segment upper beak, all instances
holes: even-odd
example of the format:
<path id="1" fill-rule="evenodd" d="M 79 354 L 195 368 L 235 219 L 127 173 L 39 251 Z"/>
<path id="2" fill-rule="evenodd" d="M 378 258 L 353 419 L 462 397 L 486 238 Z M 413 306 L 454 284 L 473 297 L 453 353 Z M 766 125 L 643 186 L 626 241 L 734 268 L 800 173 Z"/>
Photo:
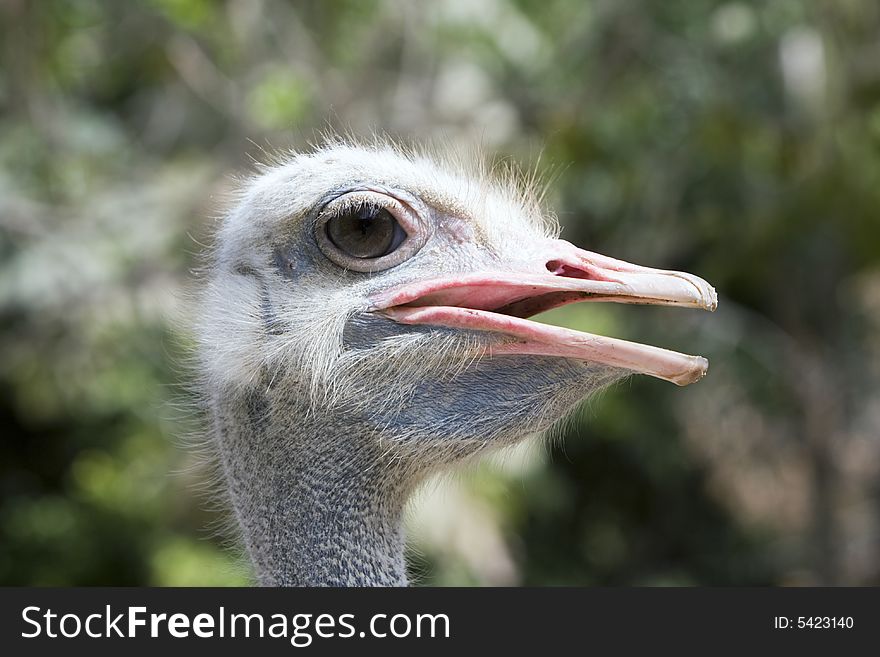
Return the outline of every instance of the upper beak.
<path id="1" fill-rule="evenodd" d="M 581 301 L 609 301 L 622 303 L 671 305 L 699 308 L 714 311 L 718 305 L 715 290 L 704 280 L 691 274 L 643 267 L 580 249 L 563 240 L 548 240 L 515 270 L 482 271 L 410 284 L 380 293 L 372 299 L 373 309 L 404 324 L 431 324 L 456 328 L 497 332 L 515 339 L 490 349 L 493 354 L 526 354 L 568 357 L 629 369 L 684 385 L 703 377 L 709 365 L 705 359 L 617 339 L 540 324 L 524 318 L 555 307 Z"/>

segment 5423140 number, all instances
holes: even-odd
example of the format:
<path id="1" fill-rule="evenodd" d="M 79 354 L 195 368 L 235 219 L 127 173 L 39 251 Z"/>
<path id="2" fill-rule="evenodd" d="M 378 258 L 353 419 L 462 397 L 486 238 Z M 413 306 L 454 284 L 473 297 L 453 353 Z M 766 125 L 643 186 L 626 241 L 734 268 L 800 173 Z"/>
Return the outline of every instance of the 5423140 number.
<path id="1" fill-rule="evenodd" d="M 845 616 L 833 617 L 835 616 L 800 616 L 796 617 L 776 616 L 774 619 L 774 629 L 852 629 L 854 625 L 853 617 Z"/>

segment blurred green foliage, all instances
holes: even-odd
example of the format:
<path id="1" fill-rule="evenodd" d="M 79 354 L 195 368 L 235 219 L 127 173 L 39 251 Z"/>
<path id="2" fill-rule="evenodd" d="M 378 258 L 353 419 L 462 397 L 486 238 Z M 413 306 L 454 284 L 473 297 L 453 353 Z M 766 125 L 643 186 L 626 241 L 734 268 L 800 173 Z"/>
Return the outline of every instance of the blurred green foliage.
<path id="1" fill-rule="evenodd" d="M 4 1 L 0 12 L 0 584 L 234 585 L 249 582 L 248 570 L 224 537 L 225 511 L 210 492 L 210 473 L 186 437 L 199 428 L 187 401 L 187 307 L 197 259 L 237 171 L 281 147 L 301 147 L 327 126 L 366 135 L 378 130 L 403 139 L 482 143 L 490 153 L 526 162 L 551 182 L 548 197 L 571 241 L 627 260 L 699 273 L 718 287 L 722 303 L 716 316 L 701 317 L 657 308 L 564 308 L 551 321 L 710 356 L 711 376 L 688 390 L 636 378 L 594 399 L 553 438 L 547 459 L 530 455 L 516 466 L 487 464 L 463 480 L 445 512 L 425 503 L 419 513 L 431 521 L 414 531 L 413 566 L 425 583 L 628 584 L 880 584 L 880 86 L 880 5 L 873 0 L 663 0 L 489 0 L 482 2 L 167 0 L 121 3 L 104 0 Z"/>

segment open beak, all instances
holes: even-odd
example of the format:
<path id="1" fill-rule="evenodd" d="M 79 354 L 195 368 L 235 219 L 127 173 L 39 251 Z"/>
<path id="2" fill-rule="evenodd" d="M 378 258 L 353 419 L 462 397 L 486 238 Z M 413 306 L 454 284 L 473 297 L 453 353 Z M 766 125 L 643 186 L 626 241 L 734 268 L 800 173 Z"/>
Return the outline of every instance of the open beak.
<path id="1" fill-rule="evenodd" d="M 372 310 L 403 324 L 444 326 L 451 328 L 495 332 L 513 339 L 491 347 L 490 355 L 518 354 L 572 358 L 643 373 L 681 385 L 692 383 L 705 376 L 708 366 L 706 359 L 618 339 L 537 323 L 526 318 L 544 311 L 571 303 L 589 301 L 685 306 L 714 311 L 718 305 L 715 290 L 704 280 L 691 274 L 642 267 L 580 249 L 563 240 L 548 240 L 522 268 L 522 273 L 511 271 L 485 271 L 422 281 L 385 291 L 374 297 Z"/>

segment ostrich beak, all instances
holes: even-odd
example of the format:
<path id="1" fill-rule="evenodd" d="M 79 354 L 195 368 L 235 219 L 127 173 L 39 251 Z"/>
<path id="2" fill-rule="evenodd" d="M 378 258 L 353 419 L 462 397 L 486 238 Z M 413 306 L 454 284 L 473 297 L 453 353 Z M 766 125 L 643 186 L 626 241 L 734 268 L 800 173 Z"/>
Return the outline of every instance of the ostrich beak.
<path id="1" fill-rule="evenodd" d="M 537 323 L 526 318 L 550 309 L 572 303 L 590 301 L 683 306 L 714 311 L 718 305 L 715 290 L 704 280 L 691 274 L 643 267 L 580 249 L 563 240 L 548 240 L 517 270 L 484 271 L 422 281 L 383 292 L 372 299 L 374 310 L 402 324 L 441 326 L 451 328 L 494 332 L 511 338 L 491 347 L 490 355 L 518 354 L 561 357 L 593 362 L 646 374 L 681 385 L 693 383 L 705 375 L 709 366 L 706 359 L 618 339 Z"/>

